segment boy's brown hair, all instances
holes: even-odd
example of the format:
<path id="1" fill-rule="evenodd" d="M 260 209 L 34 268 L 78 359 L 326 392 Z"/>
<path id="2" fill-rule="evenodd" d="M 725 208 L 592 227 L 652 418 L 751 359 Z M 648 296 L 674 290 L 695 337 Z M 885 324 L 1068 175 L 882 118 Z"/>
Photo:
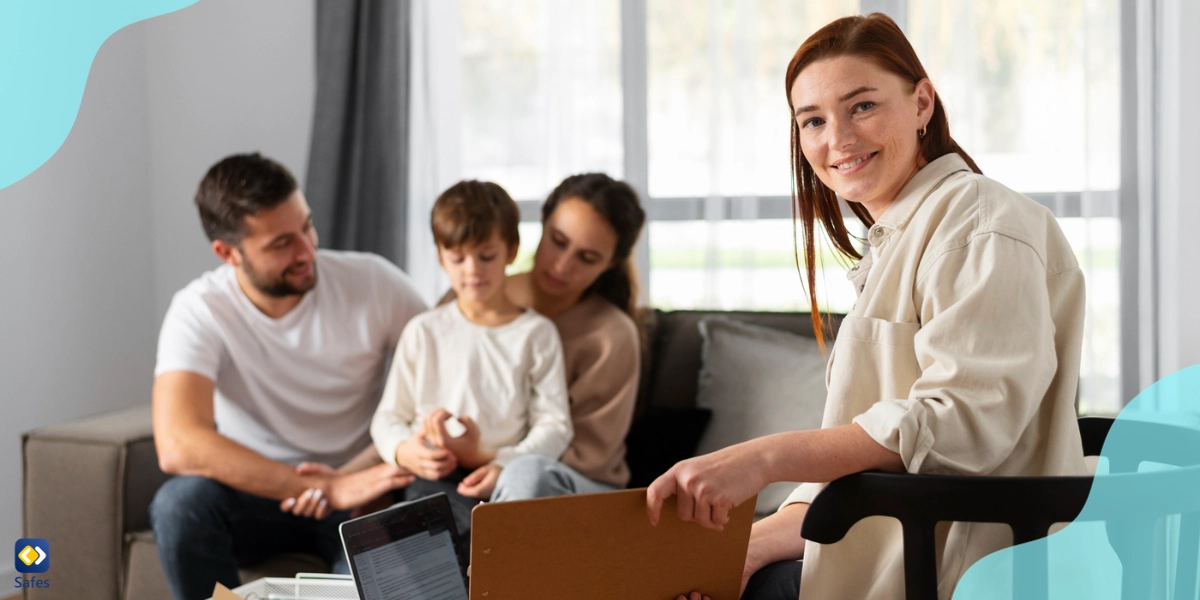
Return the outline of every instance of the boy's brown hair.
<path id="1" fill-rule="evenodd" d="M 466 180 L 455 184 L 443 192 L 437 199 L 432 210 L 431 229 L 438 248 L 451 249 L 459 247 L 466 243 L 480 244 L 486 242 L 496 231 L 510 248 L 519 246 L 519 208 L 507 192 L 496 183 L 473 180 Z"/>

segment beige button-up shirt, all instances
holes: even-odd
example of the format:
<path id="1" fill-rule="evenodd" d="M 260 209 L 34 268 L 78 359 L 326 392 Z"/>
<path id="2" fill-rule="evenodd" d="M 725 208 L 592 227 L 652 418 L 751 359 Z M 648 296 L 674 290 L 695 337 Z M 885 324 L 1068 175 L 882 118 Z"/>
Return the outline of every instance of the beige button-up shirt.
<path id="1" fill-rule="evenodd" d="M 908 472 L 1001 476 L 1086 475 L 1074 404 L 1079 370 L 1084 314 L 1084 281 L 1073 251 L 1049 210 L 987 178 L 971 172 L 960 156 L 948 153 L 920 170 L 867 234 L 873 250 L 848 274 L 860 295 L 841 325 L 827 368 L 828 397 L 822 427 L 858 424 L 877 442 L 900 455 Z M 902 599 L 904 595 L 902 532 L 896 520 L 874 516 L 857 523 L 843 540 L 830 546 L 807 542 L 800 598 Z M 939 597 L 948 599 L 962 574 L 979 558 L 1011 544 L 1011 532 L 1004 524 L 955 523 L 938 529 Z M 802 484 L 787 502 L 811 502 L 824 484 Z"/>

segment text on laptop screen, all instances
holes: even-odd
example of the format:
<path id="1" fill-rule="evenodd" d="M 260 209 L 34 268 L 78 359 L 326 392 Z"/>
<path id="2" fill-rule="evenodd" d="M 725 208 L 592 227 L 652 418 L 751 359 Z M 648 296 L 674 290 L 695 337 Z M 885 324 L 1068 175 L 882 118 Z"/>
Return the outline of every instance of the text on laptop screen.
<path id="1" fill-rule="evenodd" d="M 382 513 L 361 519 L 359 523 L 348 522 L 342 526 L 343 541 L 362 595 L 362 600 L 468 600 L 463 571 L 448 521 L 452 519 L 446 499 L 430 499 L 393 507 Z"/>

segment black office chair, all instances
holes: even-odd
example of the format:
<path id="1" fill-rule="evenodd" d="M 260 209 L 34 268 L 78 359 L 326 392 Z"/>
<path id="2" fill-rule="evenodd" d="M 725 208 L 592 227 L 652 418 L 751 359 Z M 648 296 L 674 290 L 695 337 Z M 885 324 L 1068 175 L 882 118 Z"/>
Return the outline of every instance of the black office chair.
<path id="1" fill-rule="evenodd" d="M 1086 416 L 1079 420 L 1084 456 L 1099 456 L 1105 440 L 1115 423 L 1125 433 L 1154 436 L 1154 446 L 1136 449 L 1139 455 L 1108 456 L 1111 475 L 1098 477 L 1003 477 L 924 475 L 865 472 L 832 481 L 811 503 L 800 534 L 807 540 L 828 545 L 841 540 L 855 523 L 869 516 L 892 516 L 902 523 L 906 596 L 907 600 L 937 599 L 935 527 L 939 521 L 1006 523 L 1012 528 L 1014 545 L 1044 539 L 1053 524 L 1079 520 L 1106 521 L 1108 536 L 1122 563 L 1122 599 L 1149 598 L 1154 522 L 1165 515 L 1181 515 L 1179 564 L 1175 584 L 1175 599 L 1195 598 L 1197 554 L 1200 549 L 1200 497 L 1184 496 L 1169 491 L 1200 487 L 1200 431 L 1170 425 Z M 1014 577 L 1026 582 L 1022 589 L 1039 590 L 1034 598 L 1045 598 L 1048 592 L 1046 541 L 1015 554 Z M 1088 514 L 1080 515 L 1091 491 L 1119 501 L 1102 503 L 1110 508 L 1088 507 Z M 1149 473 L 1137 473 L 1138 466 L 1146 460 L 1185 468 Z"/>

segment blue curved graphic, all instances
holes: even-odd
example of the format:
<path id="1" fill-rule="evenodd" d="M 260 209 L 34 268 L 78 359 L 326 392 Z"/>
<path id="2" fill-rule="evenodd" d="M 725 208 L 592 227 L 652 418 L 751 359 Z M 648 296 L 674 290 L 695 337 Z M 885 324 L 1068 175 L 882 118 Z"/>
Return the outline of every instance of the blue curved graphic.
<path id="1" fill-rule="evenodd" d="M 1119 414 L 1105 440 L 1098 470 L 1084 509 L 1075 521 L 1043 540 L 996 552 L 975 563 L 967 572 L 955 590 L 954 600 L 1047 598 L 1051 600 L 1196 598 L 1200 547 L 1200 364 L 1174 373 L 1142 392 Z M 1027 567 L 1047 560 L 1049 581 L 1037 578 Z"/>
<path id="2" fill-rule="evenodd" d="M 113 33 L 132 23 L 180 9 L 192 4 L 197 0 L 2 0 L 0 4 L 0 189 L 9 186 L 37 169 L 57 151 L 70 131 L 78 112 L 91 64 L 102 43 Z"/>

